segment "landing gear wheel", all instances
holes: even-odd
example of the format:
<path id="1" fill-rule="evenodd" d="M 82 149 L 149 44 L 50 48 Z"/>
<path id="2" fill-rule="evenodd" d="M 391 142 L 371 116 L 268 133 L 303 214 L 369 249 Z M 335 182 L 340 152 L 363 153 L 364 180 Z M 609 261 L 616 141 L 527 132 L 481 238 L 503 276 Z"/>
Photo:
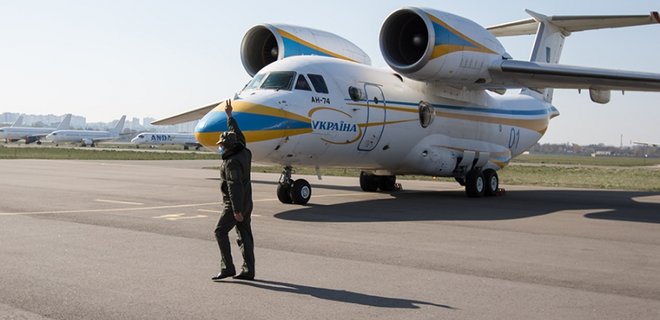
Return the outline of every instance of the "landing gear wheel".
<path id="1" fill-rule="evenodd" d="M 280 202 L 285 204 L 289 204 L 293 203 L 293 201 L 290 194 L 291 186 L 287 184 L 282 184 L 280 183 L 277 188 L 277 196 Z"/>
<path id="2" fill-rule="evenodd" d="M 482 174 L 484 175 L 485 187 L 485 195 L 488 196 L 494 196 L 496 195 L 499 188 L 499 179 L 497 174 L 496 171 L 492 170 L 487 170 Z"/>
<path id="3" fill-rule="evenodd" d="M 376 176 L 371 174 L 367 174 L 366 172 L 362 171 L 360 174 L 360 186 L 363 191 L 368 192 L 376 192 L 378 188 L 378 181 L 376 180 Z"/>
<path id="4" fill-rule="evenodd" d="M 465 189 L 468 197 L 480 197 L 484 196 L 485 192 L 486 186 L 483 173 L 480 171 L 470 171 L 466 177 L 466 184 Z"/>
<path id="5" fill-rule="evenodd" d="M 304 205 L 310 200 L 312 192 L 310 184 L 306 180 L 302 179 L 297 179 L 299 180 L 295 180 L 290 190 L 290 197 L 294 204 L 299 204 Z"/>
<path id="6" fill-rule="evenodd" d="M 379 183 L 379 188 L 383 191 L 393 191 L 397 190 L 396 180 L 396 176 L 392 175 L 388 175 L 390 176 L 382 176 L 378 177 Z"/>

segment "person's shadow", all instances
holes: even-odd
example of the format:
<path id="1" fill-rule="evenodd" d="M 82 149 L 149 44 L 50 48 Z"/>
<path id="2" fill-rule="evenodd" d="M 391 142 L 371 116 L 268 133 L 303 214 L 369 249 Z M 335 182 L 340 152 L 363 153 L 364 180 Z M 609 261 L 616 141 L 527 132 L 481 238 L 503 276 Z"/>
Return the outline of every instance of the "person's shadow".
<path id="1" fill-rule="evenodd" d="M 422 301 L 396 298 L 385 297 L 366 294 L 344 290 L 338 290 L 301 285 L 275 281 L 256 279 L 252 281 L 231 282 L 268 290 L 306 295 L 321 299 L 368 306 L 386 308 L 413 309 L 421 308 L 419 305 L 425 305 L 455 310 L 457 309 L 451 306 Z"/>

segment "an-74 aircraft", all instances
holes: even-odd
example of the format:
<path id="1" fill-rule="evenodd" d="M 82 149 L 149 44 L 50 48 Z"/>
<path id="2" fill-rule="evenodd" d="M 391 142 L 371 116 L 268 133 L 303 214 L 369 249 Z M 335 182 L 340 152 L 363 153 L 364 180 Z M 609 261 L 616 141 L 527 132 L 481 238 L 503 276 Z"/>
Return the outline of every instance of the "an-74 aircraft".
<path id="1" fill-rule="evenodd" d="M 291 175 L 293 166 L 361 168 L 360 185 L 364 191 L 391 190 L 396 188 L 396 175 L 409 174 L 454 177 L 465 189 L 469 198 L 496 195 L 499 183 L 497 171 L 537 142 L 547 130 L 549 121 L 560 113 L 552 104 L 553 88 L 588 89 L 592 102 L 609 103 L 611 91 L 660 91 L 660 74 L 570 66 L 558 64 L 565 38 L 573 32 L 595 29 L 660 23 L 659 13 L 628 16 L 549 16 L 527 11 L 531 18 L 485 28 L 463 17 L 427 8 L 406 7 L 393 12 L 385 19 L 380 32 L 380 47 L 385 60 L 392 70 L 370 67 L 370 58 L 354 44 L 334 34 L 304 27 L 276 24 L 257 25 L 247 31 L 241 45 L 242 64 L 253 78 L 233 99 L 234 115 L 245 135 L 255 161 L 281 164 L 284 168 L 277 191 L 280 202 L 306 204 L 311 196 L 311 185 L 303 179 L 294 180 Z M 197 140 L 208 149 L 215 149 L 219 135 L 228 128 L 223 101 L 154 122 L 154 124 L 172 124 L 201 118 L 195 130 Z M 496 37 L 537 34 L 530 61 L 513 60 Z M 518 94 L 502 94 L 508 89 L 521 89 Z"/>

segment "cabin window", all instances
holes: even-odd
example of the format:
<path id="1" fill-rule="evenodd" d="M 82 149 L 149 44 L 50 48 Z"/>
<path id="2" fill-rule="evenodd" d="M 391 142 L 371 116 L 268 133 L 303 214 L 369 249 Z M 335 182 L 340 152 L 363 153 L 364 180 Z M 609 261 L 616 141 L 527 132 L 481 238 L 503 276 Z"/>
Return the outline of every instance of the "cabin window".
<path id="1" fill-rule="evenodd" d="M 295 89 L 309 91 L 311 91 L 311 88 L 309 84 L 305 78 L 304 75 L 300 74 L 297 79 Z"/>
<path id="2" fill-rule="evenodd" d="M 323 77 L 321 75 L 313 74 L 307 74 L 316 92 L 321 93 L 325 93 L 327 94 L 329 92 Z"/>
<path id="3" fill-rule="evenodd" d="M 291 90 L 291 89 L 295 75 L 295 72 L 289 71 L 281 71 L 279 72 L 271 72 L 266 78 L 260 88 L 263 89 L 286 90 Z"/>
<path id="4" fill-rule="evenodd" d="M 365 99 L 364 93 L 361 89 L 356 87 L 350 86 L 348 89 L 349 97 L 350 95 L 351 100 L 356 101 L 360 101 Z"/>
<path id="5" fill-rule="evenodd" d="M 422 101 L 420 101 L 419 106 L 419 113 L 420 125 L 424 128 L 426 128 L 432 124 L 435 117 L 435 114 L 433 106 L 429 103 Z"/>

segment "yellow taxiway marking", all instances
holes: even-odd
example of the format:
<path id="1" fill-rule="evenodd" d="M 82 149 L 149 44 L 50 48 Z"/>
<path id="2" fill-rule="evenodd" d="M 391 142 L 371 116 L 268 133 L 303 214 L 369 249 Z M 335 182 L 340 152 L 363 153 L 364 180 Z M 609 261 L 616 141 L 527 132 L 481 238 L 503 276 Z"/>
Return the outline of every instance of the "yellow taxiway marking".
<path id="1" fill-rule="evenodd" d="M 112 200 L 102 199 L 96 199 L 94 200 L 98 202 L 113 203 L 119 204 L 136 205 L 145 205 L 142 203 L 125 201 Z"/>

